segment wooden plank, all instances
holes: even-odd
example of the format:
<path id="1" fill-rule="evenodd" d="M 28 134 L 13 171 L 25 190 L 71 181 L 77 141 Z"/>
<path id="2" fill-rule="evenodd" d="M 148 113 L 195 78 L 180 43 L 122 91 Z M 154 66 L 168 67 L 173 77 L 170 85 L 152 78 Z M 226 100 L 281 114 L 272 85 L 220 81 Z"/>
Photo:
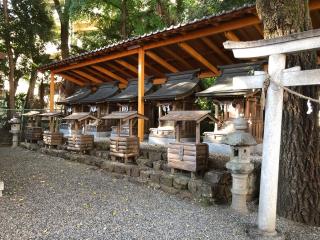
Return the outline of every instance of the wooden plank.
<path id="1" fill-rule="evenodd" d="M 127 72 L 121 68 L 112 63 L 109 63 L 108 61 L 107 66 L 110 67 L 115 70 L 121 73 L 127 77 L 128 78 L 133 78 L 134 76 L 130 73 Z"/>
<path id="2" fill-rule="evenodd" d="M 102 67 L 97 65 L 95 65 L 91 66 L 91 67 L 98 71 L 107 75 L 114 79 L 115 79 L 122 83 L 127 84 L 128 82 L 127 80 L 118 75 L 117 75 L 110 71 Z"/>
<path id="3" fill-rule="evenodd" d="M 179 70 L 170 64 L 165 60 L 154 53 L 150 51 L 146 51 L 148 52 L 145 52 L 146 55 L 164 67 L 170 71 L 175 73 L 176 72 L 180 71 Z"/>
<path id="4" fill-rule="evenodd" d="M 83 77 L 95 83 L 99 84 L 103 83 L 103 81 L 94 77 L 93 76 L 79 70 L 73 70 L 74 73 L 78 74 L 78 75 Z"/>
<path id="5" fill-rule="evenodd" d="M 164 47 L 160 50 L 162 50 L 172 57 L 174 59 L 175 59 L 183 64 L 186 68 L 191 69 L 194 67 L 186 60 L 182 57 L 177 54 L 167 47 Z"/>
<path id="6" fill-rule="evenodd" d="M 214 66 L 206 59 L 194 49 L 189 45 L 186 43 L 179 43 L 178 45 L 189 54 L 198 61 L 214 73 L 217 74 L 219 73 L 219 70 Z"/>

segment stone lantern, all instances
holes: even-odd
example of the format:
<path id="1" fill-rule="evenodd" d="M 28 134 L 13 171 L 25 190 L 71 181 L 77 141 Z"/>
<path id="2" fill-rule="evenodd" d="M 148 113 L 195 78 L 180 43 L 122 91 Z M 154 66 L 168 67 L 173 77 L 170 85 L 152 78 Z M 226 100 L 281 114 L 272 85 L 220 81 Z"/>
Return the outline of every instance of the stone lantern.
<path id="1" fill-rule="evenodd" d="M 231 207 L 235 210 L 242 213 L 246 213 L 248 211 L 247 208 L 246 201 L 248 189 L 248 176 L 253 170 L 254 166 L 250 160 L 251 147 L 257 144 L 253 136 L 249 133 L 245 132 L 247 128 L 248 123 L 242 116 L 234 120 L 234 131 L 225 136 L 223 140 L 222 139 L 223 143 L 231 146 L 231 150 L 230 161 L 226 165 L 227 169 L 231 171 L 233 181 L 232 186 L 232 203 Z"/>
<path id="2" fill-rule="evenodd" d="M 14 117 L 8 122 L 11 124 L 11 128 L 10 133 L 14 134 L 13 135 L 12 142 L 12 146 L 13 148 L 18 146 L 19 141 L 19 137 L 21 122 L 19 118 L 15 117 Z"/>

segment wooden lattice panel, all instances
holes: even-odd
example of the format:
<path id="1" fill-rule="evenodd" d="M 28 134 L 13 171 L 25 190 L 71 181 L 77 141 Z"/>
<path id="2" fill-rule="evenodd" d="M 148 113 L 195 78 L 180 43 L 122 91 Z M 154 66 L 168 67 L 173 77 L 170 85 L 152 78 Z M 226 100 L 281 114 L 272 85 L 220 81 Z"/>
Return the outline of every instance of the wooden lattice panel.
<path id="1" fill-rule="evenodd" d="M 63 134 L 58 132 L 53 132 L 45 131 L 43 134 L 43 140 L 45 145 L 53 146 L 57 146 L 62 144 L 63 142 Z"/>
<path id="2" fill-rule="evenodd" d="M 115 157 L 119 157 L 124 159 L 126 163 L 129 157 L 135 157 L 139 156 L 139 141 L 138 137 L 134 136 L 128 137 L 121 137 L 115 136 L 117 137 L 111 137 L 110 140 L 111 141 L 110 148 L 110 155 Z"/>
<path id="3" fill-rule="evenodd" d="M 93 149 L 94 137 L 93 135 L 73 135 L 69 137 L 68 138 L 67 142 L 68 144 L 67 148 L 68 150 L 79 151 L 85 151 Z"/>

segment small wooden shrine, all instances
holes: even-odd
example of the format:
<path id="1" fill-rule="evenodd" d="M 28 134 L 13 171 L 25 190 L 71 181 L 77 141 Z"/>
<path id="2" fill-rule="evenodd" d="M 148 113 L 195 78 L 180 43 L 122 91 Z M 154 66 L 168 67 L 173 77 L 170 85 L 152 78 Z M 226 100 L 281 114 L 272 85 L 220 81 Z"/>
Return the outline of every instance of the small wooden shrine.
<path id="1" fill-rule="evenodd" d="M 71 136 L 68 136 L 67 141 L 67 148 L 68 150 L 85 152 L 92 149 L 93 147 L 94 140 L 94 136 L 86 134 L 85 130 L 87 125 L 92 121 L 100 121 L 94 116 L 93 116 L 88 112 L 81 112 L 77 113 L 74 113 L 62 119 L 69 122 L 70 122 L 72 131 Z"/>
<path id="2" fill-rule="evenodd" d="M 48 113 L 43 113 L 39 115 L 41 116 L 43 121 L 48 121 L 48 129 L 43 132 L 43 139 L 45 146 L 51 147 L 54 146 L 56 147 L 63 144 L 63 134 L 59 132 L 59 121 L 62 117 L 64 115 L 60 112 L 46 112 Z"/>
<path id="3" fill-rule="evenodd" d="M 77 104 L 82 106 L 82 112 L 90 112 L 94 116 L 98 118 L 110 113 L 113 111 L 117 111 L 118 107 L 117 107 L 116 103 L 107 100 L 112 97 L 116 94 L 119 93 L 119 89 L 118 84 L 106 83 L 96 88 L 92 88 L 92 93 L 89 95 L 77 101 Z M 100 121 L 95 124 L 90 124 L 86 126 L 86 132 L 91 134 L 95 136 L 95 138 L 101 138 L 110 136 L 111 128 L 113 125 L 111 121 Z"/>
<path id="4" fill-rule="evenodd" d="M 34 141 L 38 141 L 42 140 L 42 128 L 39 126 L 40 122 L 40 112 L 36 111 L 30 111 L 30 112 L 23 114 L 22 115 L 22 116 L 27 118 L 27 123 L 24 134 L 25 140 L 28 141 L 32 142 Z"/>
<path id="5" fill-rule="evenodd" d="M 212 101 L 215 106 L 215 117 L 220 120 L 220 125 L 216 124 L 215 127 L 214 132 L 204 132 L 206 141 L 219 142 L 223 136 L 227 134 L 233 130 L 233 120 L 243 114 L 245 118 L 249 123 L 249 131 L 255 138 L 258 142 L 262 142 L 263 128 L 263 112 L 260 101 L 261 93 L 261 89 L 255 89 L 233 90 L 233 77 L 242 76 L 249 76 L 253 75 L 255 71 L 263 71 L 264 60 L 263 61 L 255 62 L 236 64 L 228 65 L 219 67 L 222 72 L 213 85 L 204 91 L 196 93 L 196 96 L 201 97 L 205 97 L 212 100 Z"/>
<path id="6" fill-rule="evenodd" d="M 124 112 L 131 111 L 137 111 L 138 107 L 138 79 L 130 79 L 127 87 L 118 94 L 108 99 L 108 102 L 112 103 L 116 103 L 118 107 L 118 111 Z M 148 130 L 151 126 L 154 119 L 153 112 L 154 107 L 152 103 L 148 102 L 144 106 L 145 111 L 144 115 L 148 117 L 149 121 L 144 124 L 145 132 L 148 132 Z M 147 95 L 155 91 L 155 87 L 152 82 L 153 77 L 146 77 L 145 80 L 144 91 L 144 95 Z M 122 135 L 129 135 L 128 129 L 129 129 L 128 122 L 126 125 L 124 122 L 120 130 Z M 112 126 L 112 135 L 117 135 L 118 126 Z M 136 122 L 133 122 L 133 134 L 137 134 L 137 126 Z"/>
<path id="7" fill-rule="evenodd" d="M 110 147 L 110 155 L 112 160 L 115 161 L 117 157 L 122 158 L 126 164 L 130 158 L 134 161 L 139 155 L 140 150 L 139 143 L 139 138 L 133 134 L 133 121 L 137 119 L 141 119 L 148 120 L 148 118 L 142 115 L 137 113 L 137 111 L 128 111 L 126 112 L 113 112 L 110 114 L 103 117 L 102 119 L 111 119 L 118 120 L 118 127 L 117 136 L 111 136 L 110 139 L 111 142 Z M 120 129 L 122 128 L 122 124 L 127 122 L 129 126 L 129 134 L 122 135 Z"/>
<path id="8" fill-rule="evenodd" d="M 158 120 L 158 128 L 150 128 L 149 143 L 158 144 L 165 144 L 174 141 L 175 135 L 174 121 L 160 121 L 161 117 L 165 116 L 172 111 L 176 111 L 197 110 L 198 108 L 195 102 L 195 98 L 194 93 L 201 90 L 199 84 L 200 81 L 198 77 L 199 70 L 193 70 L 191 71 L 180 72 L 171 74 L 167 74 L 167 82 L 160 87 L 157 91 L 144 97 L 147 102 L 149 101 L 154 102 L 157 107 L 156 115 Z M 180 137 L 187 141 L 193 141 L 194 139 L 195 126 L 194 122 L 183 122 L 181 128 L 181 135 Z"/>
<path id="9" fill-rule="evenodd" d="M 160 118 L 160 121 L 175 121 L 175 138 L 176 142 L 170 143 L 167 150 L 168 156 L 168 165 L 171 169 L 173 173 L 175 169 L 185 170 L 191 172 L 191 176 L 194 177 L 196 173 L 201 172 L 207 169 L 207 163 L 209 152 L 207 144 L 201 143 L 200 134 L 200 123 L 204 120 L 208 119 L 212 121 L 216 120 L 210 115 L 210 111 L 170 111 L 167 115 Z M 196 127 L 196 142 L 181 142 L 181 138 L 182 122 L 191 122 L 195 123 Z"/>

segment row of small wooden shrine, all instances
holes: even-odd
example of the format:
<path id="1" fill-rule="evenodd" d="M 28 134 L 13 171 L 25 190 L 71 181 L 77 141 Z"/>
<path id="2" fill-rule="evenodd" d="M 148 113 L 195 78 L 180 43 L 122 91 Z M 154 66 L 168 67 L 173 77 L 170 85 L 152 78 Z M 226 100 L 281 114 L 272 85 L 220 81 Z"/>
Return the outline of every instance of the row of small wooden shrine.
<path id="1" fill-rule="evenodd" d="M 145 115 L 150 120 L 145 123 L 145 133 L 150 133 L 144 137 L 151 143 L 158 144 L 165 144 L 174 141 L 175 135 L 174 121 L 159 121 L 160 118 L 173 111 L 199 110 L 199 106 L 196 102 L 197 98 L 206 98 L 212 101 L 215 106 L 215 118 L 218 120 L 215 125 L 209 128 L 209 131 L 204 133 L 205 142 L 219 142 L 222 136 L 229 132 L 232 127 L 231 120 L 244 113 L 245 118 L 249 120 L 250 124 L 250 131 L 259 143 L 262 138 L 262 129 L 263 115 L 260 105 L 260 89 L 237 91 L 232 91 L 232 77 L 239 76 L 252 75 L 256 71 L 263 71 L 263 61 L 250 63 L 229 65 L 220 67 L 222 74 L 217 78 L 212 86 L 202 91 L 203 88 L 198 77 L 199 70 L 188 71 L 167 75 L 167 81 L 161 86 L 153 84 L 153 78 L 150 77 L 145 80 L 144 94 L 145 106 Z M 104 84 L 96 88 L 80 88 L 76 93 L 69 97 L 58 102 L 64 106 L 66 115 L 73 113 L 87 112 L 98 118 L 115 111 L 137 111 L 138 84 L 136 79 L 132 79 L 126 88 L 122 90 L 115 84 Z M 86 126 L 86 132 L 92 134 L 97 138 L 104 138 L 116 134 L 117 128 L 115 121 L 94 121 Z M 184 122 L 181 127 L 181 136 L 182 141 L 193 141 L 195 138 L 195 124 L 191 122 Z M 120 130 L 122 134 L 128 134 L 129 129 L 127 125 L 123 125 Z M 136 135 L 136 120 L 133 124 L 133 131 Z M 61 130 L 65 129 L 62 124 Z"/>

